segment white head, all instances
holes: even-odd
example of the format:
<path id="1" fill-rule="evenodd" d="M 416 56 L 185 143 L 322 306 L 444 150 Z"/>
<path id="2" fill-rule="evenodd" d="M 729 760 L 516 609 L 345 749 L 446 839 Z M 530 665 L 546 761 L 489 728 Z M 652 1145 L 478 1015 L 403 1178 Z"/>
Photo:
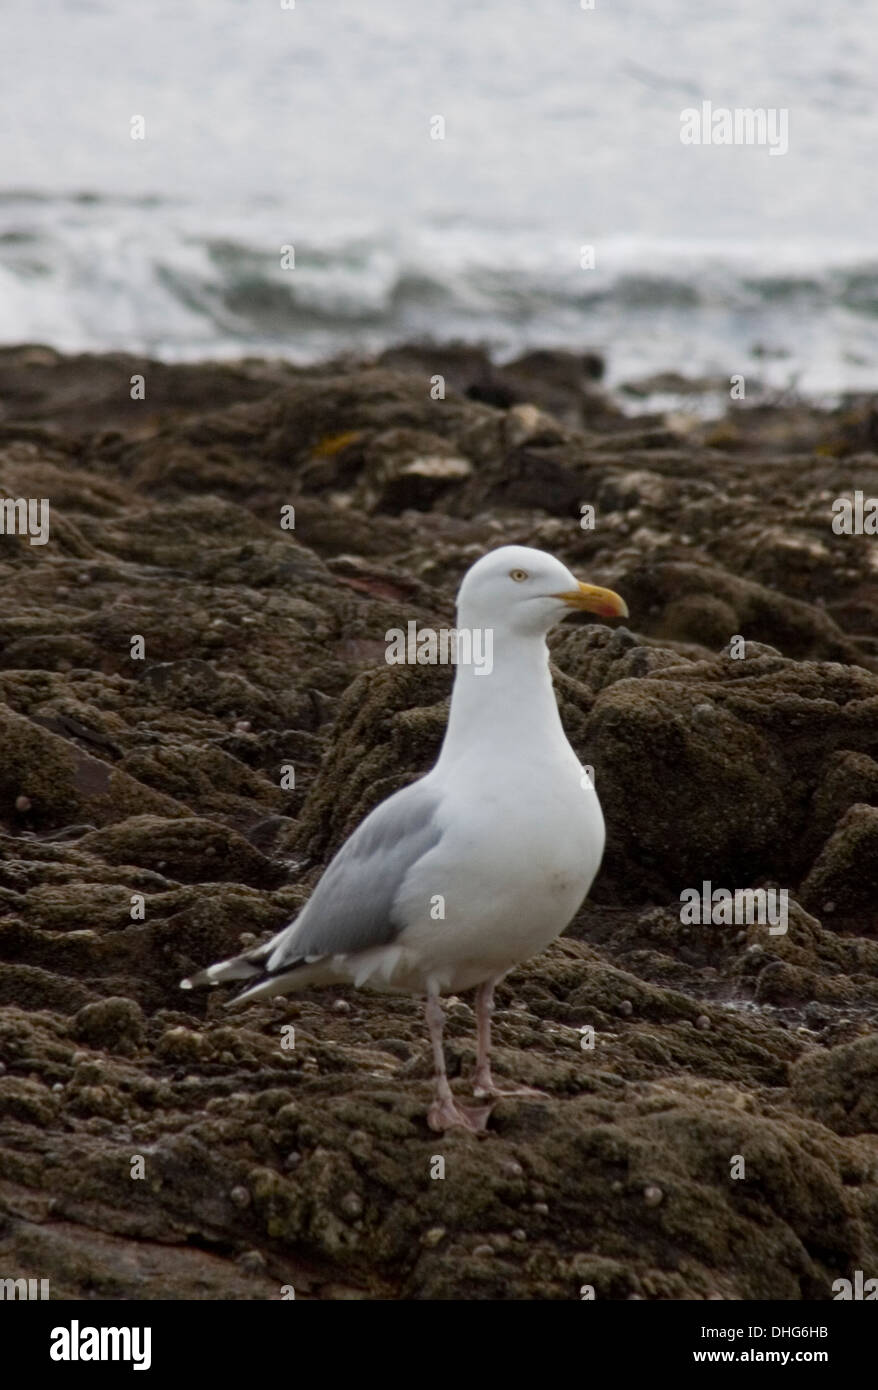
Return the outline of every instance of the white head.
<path id="1" fill-rule="evenodd" d="M 459 628 L 490 628 L 511 630 L 521 635 L 541 636 L 572 610 L 588 611 L 607 617 L 628 616 L 625 600 L 611 590 L 580 583 L 563 563 L 548 553 L 529 547 L 510 545 L 495 549 L 479 559 L 464 576 L 457 599 L 457 624 Z"/>

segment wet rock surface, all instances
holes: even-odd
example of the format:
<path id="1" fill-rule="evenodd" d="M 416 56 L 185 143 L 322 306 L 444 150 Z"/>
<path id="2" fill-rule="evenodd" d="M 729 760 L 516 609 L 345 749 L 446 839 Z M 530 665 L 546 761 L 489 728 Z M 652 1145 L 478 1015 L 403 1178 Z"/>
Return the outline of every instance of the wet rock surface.
<path id="1" fill-rule="evenodd" d="M 0 482 L 5 497 L 51 500 L 50 542 L 0 535 L 0 1263 L 4 1274 L 50 1279 L 53 1296 L 120 1298 L 318 1298 L 580 1298 L 586 1285 L 600 1298 L 829 1299 L 833 1280 L 878 1266 L 878 538 L 832 531 L 834 499 L 878 492 L 874 401 L 822 412 L 803 404 L 734 406 L 723 421 L 628 415 L 602 388 L 595 354 L 534 353 L 500 368 L 476 348 L 403 346 L 373 363 L 162 366 L 119 355 L 67 358 L 39 346 L 0 350 Z M 550 640 L 560 710 L 573 745 L 593 772 L 609 830 L 604 869 L 566 937 L 502 983 L 495 1023 L 497 1071 L 548 1092 L 549 1100 L 499 1102 L 484 1137 L 427 1131 L 430 1061 L 419 1001 L 334 990 L 227 1011 L 228 992 L 181 994 L 181 976 L 276 931 L 301 905 L 333 851 L 374 804 L 430 767 L 442 740 L 452 669 L 385 663 L 387 629 L 451 625 L 458 579 L 484 549 L 512 541 L 552 550 L 585 578 L 621 591 L 632 612 L 626 626 L 567 622 Z M 787 931 L 769 922 L 681 922 L 681 894 L 704 886 L 788 893 Z M 475 1049 L 471 999 L 448 1002 L 448 1067 L 462 1096 Z M 132 374 L 145 375 L 146 400 L 129 399 Z"/>

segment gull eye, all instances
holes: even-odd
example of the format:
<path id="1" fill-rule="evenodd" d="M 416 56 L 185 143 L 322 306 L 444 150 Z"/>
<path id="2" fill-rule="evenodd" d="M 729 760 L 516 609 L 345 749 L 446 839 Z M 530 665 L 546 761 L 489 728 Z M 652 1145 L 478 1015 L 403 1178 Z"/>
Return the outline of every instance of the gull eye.
<path id="1" fill-rule="evenodd" d="M 525 580 L 529 577 L 527 572 L 522 569 L 514 569 L 510 572 L 510 576 L 515 582 L 520 582 Z"/>

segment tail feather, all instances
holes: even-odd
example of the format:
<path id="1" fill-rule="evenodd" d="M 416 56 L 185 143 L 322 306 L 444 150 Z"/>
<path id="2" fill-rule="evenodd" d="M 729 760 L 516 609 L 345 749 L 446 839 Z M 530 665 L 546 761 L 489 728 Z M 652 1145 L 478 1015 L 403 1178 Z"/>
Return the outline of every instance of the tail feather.
<path id="1" fill-rule="evenodd" d="M 306 987 L 311 982 L 319 982 L 320 971 L 312 967 L 312 963 L 302 959 L 278 974 L 268 974 L 264 972 L 257 972 L 258 977 L 251 982 L 243 992 L 236 995 L 226 1007 L 233 1007 L 254 999 L 267 998 L 296 991 Z"/>
<path id="2" fill-rule="evenodd" d="M 221 983 L 253 979 L 264 974 L 263 964 L 269 953 L 269 949 L 273 943 L 269 942 L 252 950 L 212 965 L 181 982 L 181 988 L 186 989 L 208 985 L 212 987 Z"/>
<path id="3" fill-rule="evenodd" d="M 245 981 L 249 986 L 231 1001 L 229 1007 L 253 998 L 268 997 L 304 987 L 313 979 L 321 974 L 322 957 L 306 957 L 287 963 L 276 973 L 268 973 L 266 964 L 277 942 L 276 936 L 262 945 L 239 955 L 216 963 L 181 981 L 180 987 L 184 989 Z"/>

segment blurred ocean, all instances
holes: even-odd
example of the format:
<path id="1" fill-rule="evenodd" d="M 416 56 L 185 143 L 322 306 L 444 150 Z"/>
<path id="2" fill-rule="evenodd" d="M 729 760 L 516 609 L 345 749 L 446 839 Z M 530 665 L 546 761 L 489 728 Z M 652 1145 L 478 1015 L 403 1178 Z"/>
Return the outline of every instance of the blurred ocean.
<path id="1" fill-rule="evenodd" d="M 840 0 L 822 8 L 791 0 L 747 0 L 710 8 L 701 0 L 596 0 L 592 11 L 571 0 L 299 0 L 288 10 L 277 0 L 3 0 L 0 17 L 4 75 L 0 98 L 0 342 L 43 341 L 68 350 L 122 348 L 172 359 L 269 354 L 300 361 L 427 336 L 485 341 L 501 357 L 535 346 L 594 347 L 607 355 L 611 383 L 667 369 L 690 375 L 743 373 L 822 398 L 878 385 L 878 26 L 873 0 Z M 789 110 L 789 152 L 776 158 L 763 146 L 687 146 L 680 142 L 680 112 L 707 100 L 722 106 Z M 581 246 L 594 246 L 595 269 L 580 268 Z M 295 270 L 280 268 L 284 245 L 295 247 Z M 445 118 L 445 140 L 429 138 L 435 115 Z M 131 118 L 144 117 L 145 139 L 131 139 Z"/>

